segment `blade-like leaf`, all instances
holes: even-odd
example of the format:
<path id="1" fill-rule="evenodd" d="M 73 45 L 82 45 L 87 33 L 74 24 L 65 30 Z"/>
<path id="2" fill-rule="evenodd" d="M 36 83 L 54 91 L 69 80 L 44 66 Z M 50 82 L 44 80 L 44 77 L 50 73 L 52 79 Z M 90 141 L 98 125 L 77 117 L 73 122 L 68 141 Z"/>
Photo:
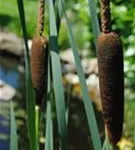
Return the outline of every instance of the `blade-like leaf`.
<path id="1" fill-rule="evenodd" d="M 56 102 L 56 111 L 58 123 L 58 127 L 60 138 L 60 142 L 61 150 L 66 150 L 67 148 L 67 132 L 66 117 L 65 112 L 66 114 L 65 107 L 64 92 L 62 82 L 62 74 L 60 62 L 60 57 L 58 53 L 58 49 L 57 36 L 56 22 L 55 17 L 53 4 L 52 0 L 49 0 L 49 20 L 50 28 L 49 49 L 51 54 L 51 58 L 52 72 L 53 76 L 54 90 Z"/>
<path id="2" fill-rule="evenodd" d="M 23 0 L 17 0 L 18 7 L 20 18 L 21 23 L 22 27 L 23 35 L 25 43 L 25 72 L 26 88 L 26 99 L 27 107 L 28 123 L 28 128 L 30 144 L 30 149 L 32 150 L 36 150 L 36 135 L 35 118 L 35 102 L 33 90 L 31 76 L 30 68 L 30 64 L 29 51 L 27 41 L 27 35 L 25 19 L 24 9 Z"/>
<path id="3" fill-rule="evenodd" d="M 10 117 L 11 115 L 10 121 L 11 119 L 10 124 L 10 131 L 11 129 L 10 138 L 10 150 L 18 150 L 18 144 L 17 133 L 17 129 L 16 125 L 15 116 L 13 104 L 12 99 L 10 102 Z"/>
<path id="4" fill-rule="evenodd" d="M 46 140 L 45 145 L 45 150 L 53 150 L 53 131 L 52 124 L 51 109 L 51 95 L 50 80 L 50 66 L 48 66 L 48 90 L 47 94 L 48 92 L 47 97 L 47 113 L 46 117 L 47 115 L 46 120 L 46 139 L 45 142 Z"/>
<path id="5" fill-rule="evenodd" d="M 52 128 L 51 125 L 52 127 L 51 120 L 51 103 L 49 99 L 47 102 L 47 109 L 46 122 L 46 135 L 45 146 L 45 150 L 52 150 L 51 147 L 51 136 L 52 132 L 51 134 L 50 132 Z M 50 94 L 49 92 L 48 94 Z M 49 96 L 50 98 L 50 95 Z"/>
<path id="6" fill-rule="evenodd" d="M 100 33 L 99 23 L 98 20 L 96 10 L 95 0 L 88 0 L 89 11 L 91 16 L 91 18 L 92 22 L 91 20 L 93 33 L 94 37 L 94 40 L 96 48 L 97 50 L 97 39 Z"/>
<path id="7" fill-rule="evenodd" d="M 36 124 L 36 144 L 37 150 L 39 150 L 39 120 L 40 114 L 40 110 L 38 106 L 36 106 L 35 110 L 35 114 L 36 120 L 35 118 Z"/>
<path id="8" fill-rule="evenodd" d="M 97 126 L 95 117 L 93 108 L 92 103 L 90 99 L 89 94 L 86 83 L 85 78 L 85 77 L 82 67 L 79 55 L 77 50 L 77 46 L 74 40 L 73 34 L 70 22 L 69 21 L 69 20 L 65 11 L 63 11 L 65 19 L 66 19 L 67 23 L 68 30 L 69 34 L 69 37 L 71 45 L 73 52 L 76 65 L 79 78 L 80 82 L 81 88 L 83 99 L 84 104 L 85 108 L 88 121 L 89 128 L 91 133 L 93 144 L 94 149 L 97 150 L 101 150 L 102 148 L 101 149 L 101 144 L 99 135 Z M 62 6 L 64 10 L 64 7 L 63 0 L 61 0 L 61 8 Z"/>
<path id="9" fill-rule="evenodd" d="M 22 28 L 24 40 L 25 44 L 26 52 L 27 59 L 29 60 L 29 50 L 27 41 L 28 41 L 27 37 L 26 24 L 25 20 L 24 7 L 23 0 L 17 0 L 17 3 L 20 17 L 21 24 L 22 26 L 21 25 Z"/>
<path id="10" fill-rule="evenodd" d="M 66 111 L 66 121 L 68 125 L 69 112 L 69 109 L 70 101 L 72 90 L 72 84 L 69 83 L 67 89 L 67 97 L 66 102 L 67 100 Z"/>

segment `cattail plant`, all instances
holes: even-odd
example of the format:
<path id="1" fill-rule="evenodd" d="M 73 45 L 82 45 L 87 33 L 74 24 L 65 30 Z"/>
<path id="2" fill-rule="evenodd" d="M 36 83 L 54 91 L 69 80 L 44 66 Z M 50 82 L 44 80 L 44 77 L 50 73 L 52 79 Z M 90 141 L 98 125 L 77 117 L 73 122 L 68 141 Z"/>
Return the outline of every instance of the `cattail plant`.
<path id="1" fill-rule="evenodd" d="M 124 87 L 123 62 L 123 58 L 122 45 L 121 41 L 119 37 L 116 33 L 111 31 L 111 22 L 110 5 L 110 0 L 100 0 L 101 8 L 101 24 L 102 32 L 98 39 L 98 52 L 97 50 L 98 59 L 99 77 L 100 91 L 102 103 L 104 120 L 105 122 L 105 126 L 107 131 L 107 135 L 111 143 L 114 145 L 120 140 L 122 132 L 123 121 L 124 103 Z"/>
<path id="2" fill-rule="evenodd" d="M 39 0 L 38 17 L 37 28 L 37 32 L 32 41 L 31 59 L 31 68 L 32 78 L 33 86 L 35 90 L 36 100 L 36 104 L 41 104 L 43 98 L 45 87 L 44 89 L 47 80 L 48 79 L 45 80 L 45 75 L 46 77 L 47 78 L 47 56 L 48 58 L 47 45 L 48 42 L 46 37 L 44 35 L 43 37 L 44 21 L 44 0 Z"/>

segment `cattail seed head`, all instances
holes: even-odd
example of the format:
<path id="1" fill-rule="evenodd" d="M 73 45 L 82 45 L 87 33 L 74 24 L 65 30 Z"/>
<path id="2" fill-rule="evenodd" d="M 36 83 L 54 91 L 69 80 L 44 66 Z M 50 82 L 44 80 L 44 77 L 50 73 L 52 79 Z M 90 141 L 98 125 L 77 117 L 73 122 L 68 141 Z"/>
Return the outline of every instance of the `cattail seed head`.
<path id="1" fill-rule="evenodd" d="M 123 64 L 123 60 L 122 45 L 121 41 L 119 37 L 116 33 L 112 32 L 108 33 L 101 33 L 101 34 L 98 39 L 98 52 L 97 50 L 98 59 L 99 77 L 100 91 L 102 103 L 104 120 L 105 121 L 105 125 L 107 129 L 108 136 L 111 142 L 111 143 L 115 145 L 120 139 L 121 138 L 123 122 L 124 102 L 124 83 Z"/>
<path id="2" fill-rule="evenodd" d="M 41 102 L 43 97 L 44 91 L 45 77 L 47 70 L 46 72 L 46 67 L 45 60 L 47 56 L 47 52 L 46 48 L 47 44 L 47 38 L 43 36 L 42 37 L 38 36 L 35 36 L 32 41 L 31 59 L 31 66 L 32 80 L 33 86 L 35 90 L 36 97 L 36 101 L 39 105 Z"/>

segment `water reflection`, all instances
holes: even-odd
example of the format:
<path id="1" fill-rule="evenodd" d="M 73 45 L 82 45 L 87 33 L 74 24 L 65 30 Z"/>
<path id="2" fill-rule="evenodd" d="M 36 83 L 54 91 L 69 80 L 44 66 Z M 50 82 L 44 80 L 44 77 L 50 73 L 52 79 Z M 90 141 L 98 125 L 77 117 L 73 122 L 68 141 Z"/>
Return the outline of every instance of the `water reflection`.
<path id="1" fill-rule="evenodd" d="M 10 105 L 8 100 L 4 99 L 4 95 L 2 96 L 0 98 L 0 150 L 9 150 L 10 140 Z M 0 56 L 0 80 L 4 81 L 4 83 L 5 83 L 16 89 L 20 87 L 19 81 L 20 79 L 20 75 L 17 69 L 18 64 L 16 60 L 14 60 L 9 57 L 5 58 Z M 0 85 L 3 86 L 5 85 Z M 2 92 L 2 90 L 0 91 Z M 2 95 L 2 93 L 0 94 Z"/>
<path id="2" fill-rule="evenodd" d="M 20 76 L 18 72 L 16 71 L 18 70 L 11 70 L 7 71 L 4 67 L 0 65 L 0 79 L 7 83 L 13 87 L 15 88 L 19 88 L 19 80 Z"/>
<path id="3" fill-rule="evenodd" d="M 9 137 L 10 131 L 9 124 L 10 120 L 8 116 L 7 118 L 8 115 L 9 117 L 9 110 L 7 115 L 7 116 L 5 116 L 2 112 L 4 111 L 2 108 L 3 105 L 1 104 L 5 102 L 0 101 L 0 146 L 1 150 L 9 150 L 9 141 L 10 141 Z M 5 103 L 10 104 L 8 102 Z"/>

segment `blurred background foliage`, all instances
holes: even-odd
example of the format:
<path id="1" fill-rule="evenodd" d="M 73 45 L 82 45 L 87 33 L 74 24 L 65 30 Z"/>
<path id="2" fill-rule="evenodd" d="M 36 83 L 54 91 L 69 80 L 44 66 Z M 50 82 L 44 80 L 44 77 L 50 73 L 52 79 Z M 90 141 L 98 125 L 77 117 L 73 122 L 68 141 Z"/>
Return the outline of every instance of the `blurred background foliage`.
<path id="1" fill-rule="evenodd" d="M 130 88 L 131 89 L 126 91 L 126 94 L 130 95 L 129 99 L 135 99 L 135 94 L 129 94 L 130 92 L 133 93 L 133 91 L 135 87 L 134 77 L 135 77 L 135 42 L 135 11 L 134 12 L 135 5 L 135 1 L 131 0 L 130 2 L 126 1 L 119 0 L 115 0 L 111 2 L 112 22 L 112 27 L 116 32 L 120 34 L 123 43 L 124 53 L 124 62 L 125 80 L 126 86 Z M 96 55 L 95 46 L 94 46 L 92 29 L 90 15 L 89 17 L 88 5 L 86 1 L 82 0 L 68 0 L 66 5 L 67 7 L 67 12 L 73 25 L 74 34 L 76 42 L 80 51 L 85 50 L 87 50 L 89 54 L 89 57 L 95 57 Z M 3 0 L 5 1 L 1 1 L 1 14 L 0 12 L 1 27 L 10 32 L 13 32 L 20 36 L 22 35 L 21 32 L 21 28 L 19 20 L 19 17 L 17 9 L 16 0 Z M 27 13 L 26 18 L 28 34 L 28 38 L 31 39 L 35 33 L 37 17 L 37 0 L 24 0 L 25 9 L 26 15 Z M 69 43 L 68 36 L 69 35 L 65 34 L 67 29 L 66 24 L 64 19 L 62 19 L 61 24 L 59 38 L 59 44 L 61 51 L 70 47 Z M 48 14 L 46 14 L 45 21 L 45 30 L 47 33 L 48 29 Z M 100 23 L 100 8 L 99 1 L 95 1 L 97 2 L 97 10 L 99 21 Z"/>
<path id="2" fill-rule="evenodd" d="M 128 138 L 133 142 L 133 131 L 135 124 L 135 116 L 134 118 L 135 110 L 135 54 L 135 9 L 134 11 L 135 5 L 135 0 L 128 1 L 118 0 L 114 0 L 111 2 L 112 22 L 112 27 L 121 37 L 123 43 L 124 53 L 124 60 L 125 82 L 125 98 L 126 102 L 125 109 L 125 113 L 124 136 Z M 68 0 L 66 3 L 67 12 L 71 22 L 73 25 L 73 29 L 76 42 L 80 51 L 87 50 L 90 57 L 96 57 L 96 53 L 94 43 L 92 30 L 91 21 L 89 14 L 88 5 L 86 1 L 82 0 Z M 17 7 L 16 0 L 4 0 L 0 2 L 0 22 L 1 28 L 9 32 L 15 33 L 19 36 L 21 36 L 21 29 L 18 12 Z M 24 0 L 25 11 L 26 15 L 26 19 L 28 35 L 28 38 L 31 39 L 35 33 L 37 17 L 37 0 Z M 70 47 L 68 36 L 66 33 L 67 29 L 66 24 L 64 19 L 62 19 L 60 28 L 59 37 L 59 46 L 62 51 Z M 100 24 L 100 8 L 99 1 L 96 0 L 97 6 L 97 11 Z M 46 14 L 45 21 L 45 27 L 46 33 L 48 30 L 48 14 Z"/>

